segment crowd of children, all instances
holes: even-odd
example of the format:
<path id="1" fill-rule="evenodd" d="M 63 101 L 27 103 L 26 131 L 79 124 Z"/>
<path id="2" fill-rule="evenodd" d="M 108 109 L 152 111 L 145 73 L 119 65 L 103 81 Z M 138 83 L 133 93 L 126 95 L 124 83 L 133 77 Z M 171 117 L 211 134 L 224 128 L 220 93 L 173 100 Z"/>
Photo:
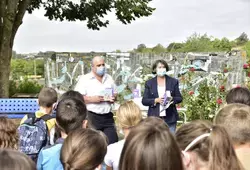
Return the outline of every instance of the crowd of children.
<path id="1" fill-rule="evenodd" d="M 195 120 L 185 124 L 178 128 L 175 134 L 171 133 L 167 125 L 163 119 L 155 117 L 142 118 L 142 114 L 139 107 L 132 101 L 128 101 L 120 105 L 116 113 L 117 119 L 116 124 L 124 135 L 124 139 L 112 144 L 108 145 L 108 139 L 103 132 L 94 129 L 88 119 L 88 112 L 83 98 L 81 94 L 75 91 L 69 91 L 62 95 L 58 101 L 55 89 L 49 88 L 43 88 L 40 92 L 38 98 L 40 109 L 32 116 L 26 115 L 22 120 L 18 128 L 13 121 L 5 117 L 0 117 L 0 170 L 100 170 L 104 169 L 109 170 L 219 170 L 250 170 L 250 91 L 246 88 L 238 87 L 229 91 L 226 98 L 227 104 L 220 108 L 215 117 L 213 122 L 201 120 Z M 54 117 L 52 112 L 56 112 Z"/>

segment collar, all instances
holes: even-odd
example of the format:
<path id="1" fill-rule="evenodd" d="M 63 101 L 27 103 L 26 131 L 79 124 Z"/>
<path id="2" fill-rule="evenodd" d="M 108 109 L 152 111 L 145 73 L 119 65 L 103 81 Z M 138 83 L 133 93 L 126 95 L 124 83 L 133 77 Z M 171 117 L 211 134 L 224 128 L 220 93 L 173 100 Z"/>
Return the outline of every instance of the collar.
<path id="1" fill-rule="evenodd" d="M 96 79 L 96 78 L 93 72 L 91 70 L 90 75 L 90 79 L 93 80 L 91 79 Z M 106 73 L 103 75 L 102 82 L 103 84 L 105 82 L 107 78 L 107 74 Z"/>

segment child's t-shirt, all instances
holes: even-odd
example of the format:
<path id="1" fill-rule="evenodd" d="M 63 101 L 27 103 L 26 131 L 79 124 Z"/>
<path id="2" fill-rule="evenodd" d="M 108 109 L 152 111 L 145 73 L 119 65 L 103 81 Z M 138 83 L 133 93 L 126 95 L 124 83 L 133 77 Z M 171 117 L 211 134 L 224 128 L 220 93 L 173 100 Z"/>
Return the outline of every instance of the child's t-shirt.
<path id="1" fill-rule="evenodd" d="M 104 159 L 105 164 L 108 166 L 113 168 L 113 170 L 118 170 L 119 168 L 118 169 L 121 153 L 125 142 L 124 138 L 123 140 L 119 141 L 108 146 L 106 155 Z"/>

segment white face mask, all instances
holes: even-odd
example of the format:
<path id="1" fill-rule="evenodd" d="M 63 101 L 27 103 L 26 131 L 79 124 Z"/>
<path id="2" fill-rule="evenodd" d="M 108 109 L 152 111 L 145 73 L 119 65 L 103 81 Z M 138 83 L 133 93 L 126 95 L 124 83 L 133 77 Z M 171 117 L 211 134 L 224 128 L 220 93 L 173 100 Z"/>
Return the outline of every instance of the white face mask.
<path id="1" fill-rule="evenodd" d="M 158 76 L 162 77 L 166 75 L 166 68 L 157 68 L 157 76 Z"/>

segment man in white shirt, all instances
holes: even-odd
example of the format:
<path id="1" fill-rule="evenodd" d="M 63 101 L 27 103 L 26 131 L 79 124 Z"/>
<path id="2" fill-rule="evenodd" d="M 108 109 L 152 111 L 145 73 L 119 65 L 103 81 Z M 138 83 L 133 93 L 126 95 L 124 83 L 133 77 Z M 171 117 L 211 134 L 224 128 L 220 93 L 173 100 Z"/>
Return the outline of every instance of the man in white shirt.
<path id="1" fill-rule="evenodd" d="M 85 103 L 87 107 L 88 111 L 88 120 L 93 128 L 103 131 L 109 139 L 109 144 L 117 142 L 118 138 L 113 117 L 113 113 L 111 111 L 111 105 L 115 100 L 115 84 L 111 76 L 105 73 L 105 63 L 104 58 L 100 57 L 94 57 L 91 64 L 92 68 L 92 71 L 86 75 L 82 75 L 79 80 L 75 87 L 75 91 L 79 92 L 83 95 Z M 113 94 L 109 97 L 105 97 L 107 94 L 107 92 Z"/>

